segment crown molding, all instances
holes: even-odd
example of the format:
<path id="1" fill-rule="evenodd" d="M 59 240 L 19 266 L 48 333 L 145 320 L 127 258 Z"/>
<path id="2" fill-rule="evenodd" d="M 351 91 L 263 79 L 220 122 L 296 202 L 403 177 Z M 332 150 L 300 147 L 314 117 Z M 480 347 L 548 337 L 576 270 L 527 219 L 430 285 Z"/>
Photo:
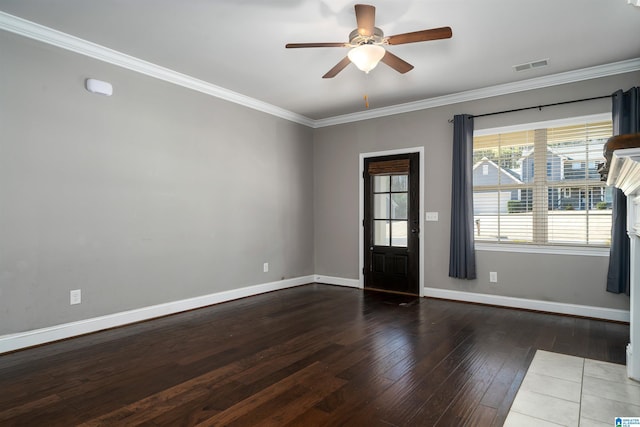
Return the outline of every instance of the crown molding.
<path id="1" fill-rule="evenodd" d="M 0 11 L 0 29 L 64 49 L 171 83 L 231 102 L 287 120 L 313 128 L 319 128 L 410 112 L 508 94 L 636 71 L 640 71 L 640 58 L 633 59 L 535 78 L 478 89 L 360 112 L 315 120 L 310 118 L 204 81 L 97 44 Z"/>
<path id="2" fill-rule="evenodd" d="M 228 101 L 281 118 L 307 126 L 313 127 L 314 121 L 304 116 L 204 81 L 100 45 L 0 11 L 0 29 L 67 50 L 136 72 L 171 83 Z"/>
<path id="3" fill-rule="evenodd" d="M 571 71 L 535 78 L 478 89 L 402 104 L 361 112 L 332 117 L 314 121 L 314 127 L 318 128 L 399 114 L 464 102 L 548 87 L 636 71 L 640 71 L 640 58 L 633 59 Z"/>

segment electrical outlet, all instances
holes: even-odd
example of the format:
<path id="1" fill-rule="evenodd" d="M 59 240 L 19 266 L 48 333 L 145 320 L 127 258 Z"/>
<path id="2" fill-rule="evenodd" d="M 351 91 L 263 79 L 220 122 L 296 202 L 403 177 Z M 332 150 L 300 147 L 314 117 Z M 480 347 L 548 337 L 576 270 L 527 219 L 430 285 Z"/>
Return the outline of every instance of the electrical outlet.
<path id="1" fill-rule="evenodd" d="M 493 283 L 497 283 L 497 272 L 490 272 L 490 276 L 489 281 Z"/>
<path id="2" fill-rule="evenodd" d="M 265 273 L 269 271 L 269 263 L 267 262 L 266 261 L 263 265 L 263 272 L 265 272 Z"/>
<path id="3" fill-rule="evenodd" d="M 80 304 L 81 302 L 81 290 L 79 289 L 75 290 L 71 290 L 70 293 L 70 305 Z"/>

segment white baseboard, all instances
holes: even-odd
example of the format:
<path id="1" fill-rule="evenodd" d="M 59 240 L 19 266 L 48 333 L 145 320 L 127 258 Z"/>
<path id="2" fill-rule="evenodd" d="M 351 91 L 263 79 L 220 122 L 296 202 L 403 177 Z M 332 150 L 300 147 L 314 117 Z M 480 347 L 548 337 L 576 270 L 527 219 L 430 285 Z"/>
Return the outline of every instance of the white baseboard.
<path id="1" fill-rule="evenodd" d="M 0 336 L 0 354 L 24 348 L 73 337 L 106 329 L 199 308 L 223 302 L 277 290 L 303 285 L 314 281 L 315 276 L 311 275 L 262 284 L 181 300 L 141 308 L 49 327 L 18 333 Z"/>
<path id="2" fill-rule="evenodd" d="M 630 314 L 629 310 L 614 309 L 598 307 L 545 301 L 511 297 L 505 296 L 475 293 L 426 287 L 424 287 L 424 296 L 452 300 L 485 304 L 533 310 L 568 315 L 580 316 L 600 319 L 624 322 L 630 322 Z"/>
<path id="3" fill-rule="evenodd" d="M 24 332 L 0 336 L 0 354 L 21 349 L 137 322 L 199 308 L 223 302 L 268 292 L 302 285 L 314 282 L 362 289 L 358 279 L 350 279 L 320 275 L 310 275 L 246 287 L 127 311 Z M 630 322 L 630 314 L 628 310 L 623 310 L 535 300 L 433 288 L 424 288 L 424 296 L 516 308 L 520 308 L 555 313 L 573 315 L 625 322 Z"/>
<path id="4" fill-rule="evenodd" d="M 357 288 L 362 288 L 358 279 L 350 279 L 335 277 L 320 275 L 314 275 L 314 281 L 318 283 Z"/>

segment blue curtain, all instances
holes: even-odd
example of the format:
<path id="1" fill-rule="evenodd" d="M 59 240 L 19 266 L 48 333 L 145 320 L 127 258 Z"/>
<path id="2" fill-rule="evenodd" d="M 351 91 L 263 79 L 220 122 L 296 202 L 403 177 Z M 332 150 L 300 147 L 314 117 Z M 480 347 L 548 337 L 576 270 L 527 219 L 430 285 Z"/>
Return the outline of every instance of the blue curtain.
<path id="1" fill-rule="evenodd" d="M 474 127 L 473 116 L 467 115 L 456 115 L 454 118 L 452 176 L 451 205 L 450 259 L 449 264 L 449 277 L 465 279 L 476 279 L 476 271 L 473 228 L 473 188 L 472 183 L 473 173 L 472 169 L 473 149 L 473 131 Z"/>
<path id="2" fill-rule="evenodd" d="M 606 291 L 617 293 L 623 293 L 630 294 L 630 244 L 627 232 L 627 204 L 626 197 L 622 191 L 615 187 L 613 196 L 612 211 L 612 233 Z M 639 87 L 635 87 L 626 92 L 619 90 L 612 95 L 612 105 L 613 135 L 619 135 L 640 132 Z"/>

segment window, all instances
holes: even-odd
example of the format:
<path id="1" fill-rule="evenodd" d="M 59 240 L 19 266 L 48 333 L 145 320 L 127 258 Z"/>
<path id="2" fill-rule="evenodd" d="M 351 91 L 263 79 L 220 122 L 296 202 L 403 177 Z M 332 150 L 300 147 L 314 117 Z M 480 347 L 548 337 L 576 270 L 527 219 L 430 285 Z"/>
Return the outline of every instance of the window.
<path id="1" fill-rule="evenodd" d="M 377 246 L 407 247 L 408 211 L 408 174 L 402 175 L 374 176 L 373 196 L 374 235 L 374 244 Z"/>
<path id="2" fill-rule="evenodd" d="M 612 124 L 610 120 L 599 120 L 579 123 L 537 125 L 534 129 L 475 133 L 473 165 L 475 240 L 480 242 L 513 243 L 544 245 L 587 245 L 604 247 L 610 245 L 611 219 L 611 190 L 601 181 L 597 169 L 597 164 L 603 161 L 603 146 L 612 134 Z M 490 170 L 484 174 L 485 167 Z"/>

